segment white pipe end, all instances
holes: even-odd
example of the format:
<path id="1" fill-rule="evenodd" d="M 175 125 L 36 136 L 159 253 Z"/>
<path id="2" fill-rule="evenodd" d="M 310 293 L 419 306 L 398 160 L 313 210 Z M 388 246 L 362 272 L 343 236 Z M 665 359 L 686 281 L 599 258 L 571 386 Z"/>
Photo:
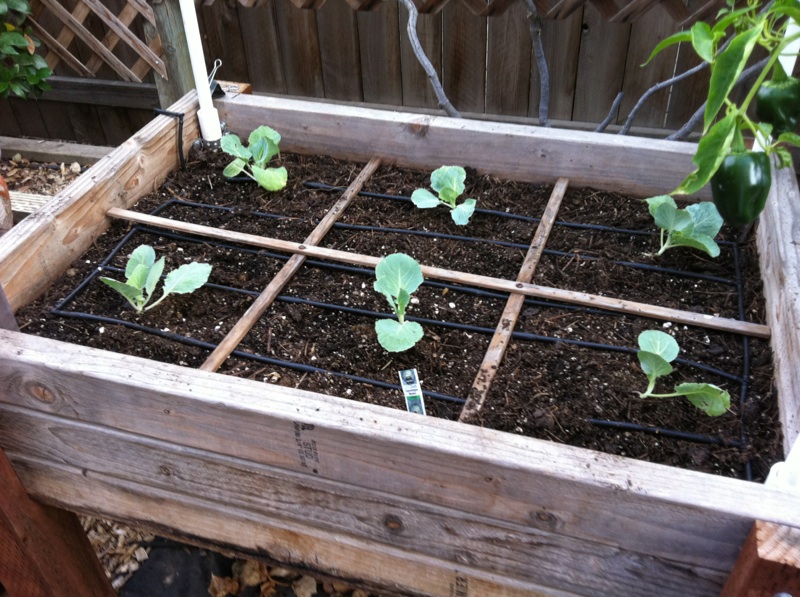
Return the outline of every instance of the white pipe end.
<path id="1" fill-rule="evenodd" d="M 222 135 L 221 127 L 218 112 L 216 108 L 213 107 L 209 108 L 200 108 L 197 113 L 199 123 L 202 136 L 205 141 L 214 142 L 219 141 Z"/>

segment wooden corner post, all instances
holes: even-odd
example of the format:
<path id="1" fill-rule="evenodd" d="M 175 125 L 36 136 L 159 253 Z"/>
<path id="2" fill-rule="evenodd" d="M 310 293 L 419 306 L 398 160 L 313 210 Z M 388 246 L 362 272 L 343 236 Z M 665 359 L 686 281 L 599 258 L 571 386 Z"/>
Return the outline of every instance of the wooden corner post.
<path id="1" fill-rule="evenodd" d="M 75 514 L 35 502 L 28 495 L 4 452 L 0 450 L 0 560 L 0 582 L 12 597 L 110 597 L 115 594 Z M 4 292 L 0 289 L 0 328 L 19 330 Z"/>
<path id="2" fill-rule="evenodd" d="M 154 28 L 150 22 L 145 22 L 145 35 L 148 43 L 159 34 L 163 49 L 163 58 L 166 66 L 167 76 L 162 78 L 155 72 L 154 76 L 159 96 L 159 102 L 162 109 L 166 109 L 179 100 L 188 92 L 194 88 L 194 82 L 189 54 L 178 0 L 153 0 L 151 3 L 156 23 Z"/>

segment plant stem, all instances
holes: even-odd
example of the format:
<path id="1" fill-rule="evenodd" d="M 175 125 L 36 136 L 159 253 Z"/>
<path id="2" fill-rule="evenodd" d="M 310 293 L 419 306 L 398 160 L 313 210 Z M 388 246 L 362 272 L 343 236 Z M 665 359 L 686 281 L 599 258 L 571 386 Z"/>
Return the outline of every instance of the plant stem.
<path id="1" fill-rule="evenodd" d="M 754 98 L 758 90 L 775 63 L 778 59 L 785 48 L 792 42 L 800 38 L 800 33 L 785 39 L 771 55 L 746 97 L 740 108 L 741 113 L 745 113 L 750 104 Z"/>

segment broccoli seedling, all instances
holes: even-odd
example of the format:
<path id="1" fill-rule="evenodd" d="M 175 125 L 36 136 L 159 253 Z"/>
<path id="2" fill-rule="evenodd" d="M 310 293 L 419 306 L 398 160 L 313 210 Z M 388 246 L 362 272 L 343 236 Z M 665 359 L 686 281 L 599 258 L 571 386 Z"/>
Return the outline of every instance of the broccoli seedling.
<path id="1" fill-rule="evenodd" d="M 281 137 L 279 133 L 267 126 L 262 126 L 252 131 L 248 139 L 248 147 L 244 147 L 239 137 L 233 134 L 224 135 L 220 141 L 221 149 L 235 158 L 223 171 L 224 177 L 235 177 L 242 172 L 257 182 L 260 186 L 269 191 L 276 191 L 286 187 L 288 175 L 285 167 L 273 168 L 266 167 L 267 163 L 280 152 L 278 147 Z"/>
<path id="2" fill-rule="evenodd" d="M 675 386 L 673 393 L 663 394 L 657 394 L 653 393 L 657 379 L 670 373 L 674 370 L 670 364 L 677 356 L 680 349 L 676 340 L 668 334 L 657 330 L 650 330 L 640 333 L 638 340 L 640 349 L 637 354 L 641 367 L 648 379 L 649 383 L 645 392 L 639 392 L 640 398 L 666 398 L 684 396 L 695 406 L 710 416 L 720 416 L 730 409 L 730 396 L 728 392 L 713 384 L 701 383 L 682 383 Z"/>
<path id="3" fill-rule="evenodd" d="M 410 300 L 410 295 L 423 283 L 423 277 L 420 265 L 411 257 L 402 253 L 396 253 L 383 258 L 375 268 L 376 278 L 374 289 L 385 296 L 394 310 L 397 320 L 383 319 L 376 322 L 375 327 L 379 343 L 385 349 L 390 352 L 401 352 L 413 347 L 423 336 L 423 328 L 416 322 L 405 321 L 405 312 Z"/>
<path id="4" fill-rule="evenodd" d="M 125 270 L 126 282 L 121 282 L 104 276 L 99 279 L 123 296 L 139 314 L 155 307 L 159 304 L 170 294 L 183 294 L 190 293 L 206 283 L 212 269 L 211 265 L 194 262 L 183 265 L 167 274 L 164 281 L 162 290 L 163 294 L 157 301 L 147 306 L 153 296 L 164 269 L 165 261 L 163 257 L 155 261 L 155 250 L 147 245 L 141 245 L 131 253 Z"/>
<path id="5" fill-rule="evenodd" d="M 703 202 L 691 205 L 683 209 L 679 209 L 671 196 L 663 195 L 646 199 L 651 214 L 654 218 L 656 225 L 661 229 L 660 238 L 660 249 L 656 255 L 661 255 L 668 249 L 679 246 L 689 246 L 703 251 L 712 257 L 717 257 L 721 251 L 714 239 L 722 226 L 723 220 L 713 202 Z"/>
<path id="6" fill-rule="evenodd" d="M 466 199 L 460 204 L 456 203 L 459 196 L 464 193 L 466 174 L 464 168 L 457 166 L 443 166 L 431 173 L 431 187 L 437 192 L 438 198 L 426 189 L 417 189 L 412 194 L 411 199 L 416 206 L 423 209 L 433 208 L 442 205 L 447 206 L 451 211 L 451 216 L 456 225 L 465 226 L 474 212 L 476 200 L 471 198 Z"/>

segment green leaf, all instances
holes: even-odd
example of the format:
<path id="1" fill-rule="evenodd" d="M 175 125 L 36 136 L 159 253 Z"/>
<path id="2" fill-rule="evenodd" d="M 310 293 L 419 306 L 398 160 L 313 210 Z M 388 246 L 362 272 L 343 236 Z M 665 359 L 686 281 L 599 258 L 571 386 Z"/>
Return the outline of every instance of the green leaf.
<path id="1" fill-rule="evenodd" d="M 671 373 L 673 369 L 669 362 L 657 354 L 646 351 L 638 351 L 637 356 L 642 369 L 652 384 L 657 378 Z"/>
<path id="2" fill-rule="evenodd" d="M 790 144 L 800 148 L 800 135 L 790 132 L 786 132 L 781 134 L 778 138 L 778 142 L 782 142 Z"/>
<path id="3" fill-rule="evenodd" d="M 706 62 L 710 63 L 714 62 L 714 37 L 710 26 L 702 21 L 698 21 L 693 26 L 691 30 L 691 40 L 693 48 L 700 58 Z"/>
<path id="4" fill-rule="evenodd" d="M 410 295 L 408 291 L 403 288 L 401 288 L 398 293 L 397 298 L 397 305 L 396 310 L 398 319 L 402 319 L 404 317 L 406 309 L 410 301 Z"/>
<path id="5" fill-rule="evenodd" d="M 212 267 L 208 264 L 193 262 L 182 266 L 170 272 L 165 278 L 163 291 L 165 296 L 171 294 L 183 294 L 192 292 L 206 283 L 210 274 Z"/>
<path id="6" fill-rule="evenodd" d="M 683 383 L 675 386 L 675 393 L 683 395 L 694 405 L 702 410 L 710 416 L 719 416 L 730 410 L 730 396 L 728 392 L 712 384 L 700 383 Z"/>
<path id="7" fill-rule="evenodd" d="M 723 219 L 719 213 L 714 203 L 707 201 L 690 205 L 685 209 L 691 217 L 694 223 L 693 232 L 694 235 L 704 235 L 713 238 L 718 234 L 723 224 Z"/>
<path id="8" fill-rule="evenodd" d="M 676 340 L 669 334 L 656 330 L 646 330 L 641 333 L 638 338 L 638 343 L 641 350 L 647 352 L 654 353 L 668 362 L 672 361 L 678 356 L 679 350 L 679 346 Z"/>
<path id="9" fill-rule="evenodd" d="M 736 127 L 736 113 L 731 113 L 715 124 L 699 142 L 693 161 L 698 168 L 688 176 L 672 194 L 691 194 L 696 193 L 705 186 L 717 170 L 727 154 L 732 144 Z"/>
<path id="10" fill-rule="evenodd" d="M 240 158 L 236 158 L 234 161 L 227 165 L 223 171 L 223 175 L 226 177 L 231 178 L 239 175 L 244 168 L 247 163 L 244 159 Z"/>
<path id="11" fill-rule="evenodd" d="M 406 291 L 410 296 L 424 281 L 420 266 L 412 257 L 402 253 L 395 253 L 383 258 L 376 267 L 376 280 L 374 284 L 374 289 L 388 298 L 394 305 L 394 298 L 398 297 L 401 289 Z"/>
<path id="12" fill-rule="evenodd" d="M 716 22 L 712 28 L 713 34 L 719 38 L 725 35 L 725 30 L 732 24 L 738 21 L 741 16 L 751 11 L 751 8 L 747 7 L 728 12 L 724 10 L 720 13 L 726 13 L 726 16 L 722 17 Z"/>
<path id="13" fill-rule="evenodd" d="M 686 246 L 701 250 L 705 252 L 711 257 L 717 257 L 720 253 L 720 249 L 713 237 L 702 234 L 698 234 L 690 230 L 690 234 L 686 234 L 680 231 L 675 231 L 670 235 L 669 242 L 672 247 L 681 246 Z"/>
<path id="14" fill-rule="evenodd" d="M 281 135 L 273 129 L 267 126 L 262 125 L 251 132 L 248 139 L 248 144 L 252 145 L 260 139 L 264 139 L 270 141 L 276 148 L 276 154 L 277 152 L 277 147 L 281 140 Z"/>
<path id="15" fill-rule="evenodd" d="M 661 229 L 669 231 L 673 229 L 675 221 L 678 216 L 679 210 L 677 206 L 670 196 L 670 201 L 662 201 L 657 204 L 654 210 L 652 204 L 650 210 L 654 218 L 655 224 Z"/>
<path id="16" fill-rule="evenodd" d="M 773 151 L 778 158 L 778 168 L 789 168 L 794 171 L 793 165 L 793 161 L 792 156 L 788 149 L 783 146 L 779 146 Z"/>
<path id="17" fill-rule="evenodd" d="M 155 262 L 149 272 L 144 286 L 148 299 L 152 297 L 165 267 L 165 260 L 163 256 Z"/>
<path id="18" fill-rule="evenodd" d="M 654 59 L 654 57 L 666 48 L 678 43 L 687 42 L 691 41 L 692 37 L 690 31 L 684 31 L 672 35 L 661 41 L 654 49 L 646 62 L 640 66 L 644 66 Z"/>
<path id="19" fill-rule="evenodd" d="M 382 319 L 375 322 L 375 327 L 379 342 L 384 349 L 390 352 L 401 352 L 411 348 L 423 337 L 423 328 L 416 322 L 411 322 L 407 321 L 401 324 L 397 321 L 389 319 Z"/>
<path id="20" fill-rule="evenodd" d="M 239 137 L 233 134 L 226 134 L 220 140 L 220 146 L 223 151 L 235 157 L 240 158 L 248 162 L 251 160 L 252 156 L 251 151 L 243 146 Z"/>
<path id="21" fill-rule="evenodd" d="M 431 175 L 431 186 L 441 197 L 443 189 L 448 189 L 455 193 L 455 198 L 461 195 L 465 190 L 464 182 L 466 178 L 466 173 L 463 167 L 457 166 L 443 166 L 435 170 Z"/>
<path id="22" fill-rule="evenodd" d="M 760 33 L 760 27 L 754 27 L 735 36 L 727 48 L 717 56 L 709 84 L 709 92 L 704 115 L 704 133 L 708 131 L 741 73 L 754 48 Z"/>
<path id="23" fill-rule="evenodd" d="M 451 188 L 446 187 L 439 190 L 439 197 L 441 201 L 445 203 L 452 209 L 454 209 L 458 198 L 461 194 L 455 190 Z"/>
<path id="24" fill-rule="evenodd" d="M 439 198 L 426 189 L 417 189 L 411 194 L 411 199 L 415 206 L 422 209 L 433 208 L 439 206 L 440 202 Z"/>
<path id="25" fill-rule="evenodd" d="M 452 219 L 456 225 L 464 226 L 468 224 L 470 218 L 474 212 L 476 203 L 476 199 L 466 199 L 463 203 L 454 208 L 451 212 Z"/>
<path id="26" fill-rule="evenodd" d="M 272 159 L 276 155 L 279 153 L 278 146 L 265 136 L 264 138 L 260 138 L 250 145 L 250 148 L 255 164 L 262 167 Z"/>
<path id="27" fill-rule="evenodd" d="M 5 0 L 9 8 L 23 14 L 30 14 L 31 10 L 28 0 Z"/>
<path id="28" fill-rule="evenodd" d="M 668 195 L 663 195 L 659 196 L 656 196 L 645 199 L 647 203 L 650 214 L 655 218 L 656 212 L 659 206 L 665 203 L 670 204 L 677 209 L 677 205 L 672 197 Z"/>
<path id="29" fill-rule="evenodd" d="M 134 269 L 131 276 L 127 280 L 127 284 L 132 287 L 139 289 L 140 293 L 144 287 L 147 279 L 150 268 L 144 264 L 138 263 Z"/>
<path id="30" fill-rule="evenodd" d="M 129 280 L 133 277 L 135 271 L 139 265 L 144 265 L 148 272 L 152 266 L 155 260 L 155 251 L 150 245 L 139 245 L 131 254 L 127 263 L 125 273 L 126 278 Z M 143 285 L 143 282 L 139 287 L 140 289 Z"/>
<path id="31" fill-rule="evenodd" d="M 141 312 L 141 308 L 139 304 L 142 299 L 141 290 L 122 282 L 106 277 L 100 277 L 99 279 L 120 294 L 139 312 Z"/>
<path id="32" fill-rule="evenodd" d="M 253 175 L 260 186 L 269 191 L 276 191 L 285 187 L 287 183 L 288 174 L 285 167 L 275 168 L 260 168 L 254 165 L 252 168 Z"/>

